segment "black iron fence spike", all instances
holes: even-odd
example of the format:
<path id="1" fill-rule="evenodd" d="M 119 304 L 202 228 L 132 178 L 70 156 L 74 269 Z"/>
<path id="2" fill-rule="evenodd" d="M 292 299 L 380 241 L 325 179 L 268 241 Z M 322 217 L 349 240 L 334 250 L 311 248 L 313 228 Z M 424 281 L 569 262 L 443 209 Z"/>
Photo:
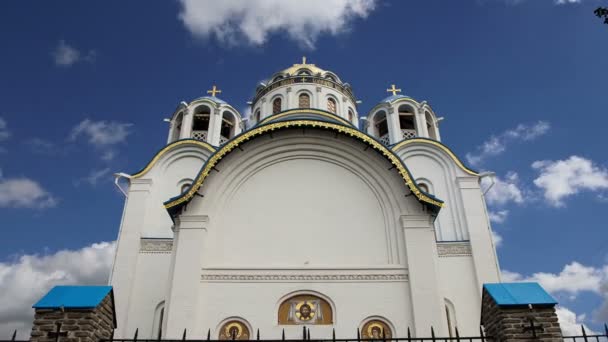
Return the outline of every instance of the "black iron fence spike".
<path id="1" fill-rule="evenodd" d="M 138 328 L 136 328 L 134 335 L 133 341 L 137 341 L 138 335 Z"/>
<path id="2" fill-rule="evenodd" d="M 332 328 L 332 341 L 335 341 L 336 339 L 335 328 Z"/>
<path id="3" fill-rule="evenodd" d="M 455 327 L 455 332 L 456 340 L 459 342 L 460 340 L 459 332 L 457 327 Z"/>
<path id="4" fill-rule="evenodd" d="M 431 326 L 431 337 L 432 341 L 435 341 L 435 334 L 433 326 Z"/>
<path id="5" fill-rule="evenodd" d="M 303 340 L 306 340 L 306 326 L 303 326 Z"/>
<path id="6" fill-rule="evenodd" d="M 357 342 L 360 342 L 361 337 L 360 333 L 360 329 L 358 327 L 357 330 Z"/>
<path id="7" fill-rule="evenodd" d="M 207 337 L 207 341 L 211 340 L 210 339 L 210 327 L 208 330 Z"/>
<path id="8" fill-rule="evenodd" d="M 260 338 L 260 332 L 258 327 L 256 334 L 256 338 L 259 342 Z"/>
<path id="9" fill-rule="evenodd" d="M 16 340 L 17 330 L 14 330 L 13 334 L 12 335 L 11 341 L 15 341 Z"/>
<path id="10" fill-rule="evenodd" d="M 187 332 L 187 328 L 184 328 L 183 334 L 182 337 L 182 341 L 185 341 L 186 340 Z"/>
<path id="11" fill-rule="evenodd" d="M 408 325 L 407 332 L 407 338 L 409 342 L 411 339 L 411 333 L 410 328 Z"/>
<path id="12" fill-rule="evenodd" d="M 285 338 L 285 330 L 283 327 L 282 332 L 282 339 L 284 342 Z"/>
<path id="13" fill-rule="evenodd" d="M 607 338 L 608 336 L 608 326 L 605 322 L 604 324 L 604 333 Z"/>

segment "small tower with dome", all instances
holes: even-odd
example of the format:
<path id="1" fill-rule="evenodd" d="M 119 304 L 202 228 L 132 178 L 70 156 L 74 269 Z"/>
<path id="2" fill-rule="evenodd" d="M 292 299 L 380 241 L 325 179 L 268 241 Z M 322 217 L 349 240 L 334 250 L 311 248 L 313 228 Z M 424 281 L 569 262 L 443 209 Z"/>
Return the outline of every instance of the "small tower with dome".
<path id="1" fill-rule="evenodd" d="M 215 95 L 222 93 L 214 84 L 211 90 L 206 92 L 211 96 L 204 96 L 196 99 L 188 103 L 183 102 L 177 107 L 170 120 L 170 128 L 167 143 L 171 143 L 183 139 L 193 139 L 206 142 L 214 146 L 218 146 L 223 144 L 238 134 L 242 131 L 242 116 L 236 109 Z"/>
<path id="2" fill-rule="evenodd" d="M 369 112 L 368 116 L 364 118 L 367 133 L 376 138 L 386 145 L 392 145 L 398 143 L 403 140 L 420 137 L 441 141 L 440 137 L 438 124 L 439 120 L 430 106 L 425 101 L 419 102 L 409 96 L 398 94 L 402 90 L 397 88 L 392 83 L 391 87 L 386 91 L 393 94 L 385 98 Z"/>

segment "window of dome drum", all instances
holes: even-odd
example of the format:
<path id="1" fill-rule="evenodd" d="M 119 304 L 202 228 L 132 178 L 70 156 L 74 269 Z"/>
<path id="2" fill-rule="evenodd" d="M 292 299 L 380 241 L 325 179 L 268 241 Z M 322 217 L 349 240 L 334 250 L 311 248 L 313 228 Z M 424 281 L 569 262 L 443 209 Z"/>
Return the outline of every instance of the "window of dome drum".
<path id="1" fill-rule="evenodd" d="M 351 123 L 353 121 L 353 117 L 354 117 L 352 110 L 349 109 L 348 114 L 348 119 Z"/>
<path id="2" fill-rule="evenodd" d="M 209 127 L 209 114 L 194 114 L 193 122 L 193 126 L 192 127 L 193 131 L 207 131 Z"/>
<path id="3" fill-rule="evenodd" d="M 282 102 L 281 98 L 276 98 L 273 102 L 273 114 L 277 114 L 277 113 L 281 112 L 282 108 Z"/>
<path id="4" fill-rule="evenodd" d="M 301 94 L 299 97 L 299 108 L 310 108 L 310 96 L 307 94 Z"/>
<path id="5" fill-rule="evenodd" d="M 256 122 L 259 122 L 260 120 L 260 112 L 261 111 L 257 110 L 254 117 L 255 117 Z"/>
<path id="6" fill-rule="evenodd" d="M 229 119 L 226 118 L 225 114 L 222 119 L 222 121 L 220 133 L 221 136 L 227 138 L 231 138 L 233 135 L 234 122 Z M 228 117 L 232 117 L 229 114 Z"/>
<path id="7" fill-rule="evenodd" d="M 337 113 L 336 102 L 334 99 L 330 98 L 327 101 L 327 107 L 328 111 L 333 113 L 335 114 Z"/>

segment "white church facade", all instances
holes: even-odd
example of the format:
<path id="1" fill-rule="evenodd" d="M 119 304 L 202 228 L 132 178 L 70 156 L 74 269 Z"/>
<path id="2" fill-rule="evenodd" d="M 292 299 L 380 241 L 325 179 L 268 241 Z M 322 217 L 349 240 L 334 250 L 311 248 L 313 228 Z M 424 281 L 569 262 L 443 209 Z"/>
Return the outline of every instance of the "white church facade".
<path id="1" fill-rule="evenodd" d="M 458 328 L 460 335 L 474 335 L 479 333 L 482 285 L 499 281 L 499 270 L 484 198 L 480 186 L 480 174 L 466 167 L 440 140 L 439 121 L 430 105 L 401 94 L 392 86 L 392 95 L 381 101 L 365 116 L 360 116 L 351 86 L 335 74 L 303 61 L 258 84 L 248 119 L 219 97 L 215 86 L 209 95 L 178 106 L 171 118 L 167 145 L 155 154 L 143 169 L 126 177 L 129 183 L 110 283 L 114 289 L 117 325 L 115 338 L 130 337 L 139 328 L 139 338 L 180 338 L 185 328 L 190 336 L 206 336 L 209 330 L 212 339 L 254 339 L 258 329 L 264 339 L 299 338 L 305 325 L 312 338 L 328 338 L 334 329 L 337 337 L 354 337 L 358 328 L 363 337 L 405 337 L 409 328 L 413 334 L 430 336 L 431 325 L 438 336 L 449 336 Z"/>

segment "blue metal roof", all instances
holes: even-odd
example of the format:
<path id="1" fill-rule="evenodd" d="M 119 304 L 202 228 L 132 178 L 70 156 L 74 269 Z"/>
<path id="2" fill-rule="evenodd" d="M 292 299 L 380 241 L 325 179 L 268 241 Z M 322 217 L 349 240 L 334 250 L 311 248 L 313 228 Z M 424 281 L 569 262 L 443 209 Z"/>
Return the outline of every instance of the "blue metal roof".
<path id="1" fill-rule="evenodd" d="M 398 99 L 403 98 L 410 98 L 409 96 L 403 95 L 397 94 L 399 95 L 392 95 L 385 98 L 380 102 L 391 102 Z"/>
<path id="2" fill-rule="evenodd" d="M 96 308 L 101 302 L 112 290 L 112 286 L 55 286 L 32 307 L 36 309 L 72 308 Z"/>
<path id="3" fill-rule="evenodd" d="M 213 96 L 204 96 L 199 98 L 198 98 L 195 100 L 194 101 L 202 99 L 207 99 L 215 102 L 221 104 L 226 104 L 228 103 L 223 100 Z"/>
<path id="4" fill-rule="evenodd" d="M 558 302 L 550 295 L 536 282 L 523 282 L 521 283 L 500 283 L 484 284 L 484 288 L 498 305 L 527 305 L 531 304 L 536 305 L 554 305 Z"/>

